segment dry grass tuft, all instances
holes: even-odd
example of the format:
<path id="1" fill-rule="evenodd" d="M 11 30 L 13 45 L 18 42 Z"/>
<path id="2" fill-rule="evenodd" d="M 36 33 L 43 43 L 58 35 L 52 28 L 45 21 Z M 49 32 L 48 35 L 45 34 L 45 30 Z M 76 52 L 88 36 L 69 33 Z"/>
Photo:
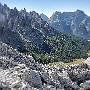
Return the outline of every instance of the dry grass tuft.
<path id="1" fill-rule="evenodd" d="M 74 62 L 66 63 L 64 64 L 68 65 L 77 64 L 80 64 L 86 60 L 82 58 L 80 59 L 76 59 L 72 61 Z"/>
<path id="2" fill-rule="evenodd" d="M 74 64 L 72 65 L 76 64 L 80 64 L 86 60 L 82 58 L 80 59 L 76 59 L 72 61 L 74 62 L 65 63 L 61 62 L 57 62 L 49 63 L 50 66 L 55 65 L 65 65 L 63 66 L 70 65 Z"/>

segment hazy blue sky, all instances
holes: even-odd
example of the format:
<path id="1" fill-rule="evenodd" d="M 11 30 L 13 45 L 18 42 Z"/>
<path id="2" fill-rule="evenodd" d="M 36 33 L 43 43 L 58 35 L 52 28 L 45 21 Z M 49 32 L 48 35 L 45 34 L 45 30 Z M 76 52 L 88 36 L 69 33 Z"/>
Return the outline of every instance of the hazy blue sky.
<path id="1" fill-rule="evenodd" d="M 65 11 L 76 11 L 78 9 L 82 10 L 87 14 L 90 16 L 90 0 L 0 0 L 0 1 L 3 5 L 5 3 L 6 4 L 11 8 L 17 7 L 18 10 L 20 10 L 24 8 L 25 7 L 28 12 L 31 11 L 35 11 L 39 13 L 39 14 L 42 13 L 46 14 L 49 18 L 53 12 L 58 11 L 64 12 Z"/>

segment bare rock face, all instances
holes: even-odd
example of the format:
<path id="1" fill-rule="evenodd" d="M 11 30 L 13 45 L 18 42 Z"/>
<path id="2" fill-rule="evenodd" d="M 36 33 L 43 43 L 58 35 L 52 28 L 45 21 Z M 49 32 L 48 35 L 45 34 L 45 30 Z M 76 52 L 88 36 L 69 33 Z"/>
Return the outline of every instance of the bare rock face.
<path id="1" fill-rule="evenodd" d="M 17 64 L 17 66 L 7 69 L 3 70 L 5 69 L 0 69 L 0 80 L 1 82 L 5 82 L 6 83 L 4 86 L 4 83 L 0 83 L 0 88 L 3 88 L 0 90 L 35 90 L 33 89 L 37 90 L 39 90 L 34 88 L 38 88 L 42 87 L 42 83 L 41 79 L 39 75 L 36 71 L 29 70 L 29 68 L 27 68 L 25 64 Z M 8 84 L 8 88 L 7 86 Z"/>
<path id="2" fill-rule="evenodd" d="M 72 81 L 77 82 L 78 85 L 81 85 L 79 84 L 85 81 L 85 80 L 89 80 L 90 78 L 90 71 L 87 67 L 87 70 L 86 68 L 82 68 L 80 67 L 82 66 L 78 65 L 76 66 L 70 67 L 72 68 L 68 70 L 69 77 L 70 77 Z"/>
<path id="3" fill-rule="evenodd" d="M 10 13 L 11 11 L 9 7 L 8 8 L 6 4 L 3 6 L 0 2 L 0 41 L 2 41 L 2 42 L 7 44 L 16 49 L 17 49 L 21 51 L 25 50 L 24 43 L 19 33 L 14 31 L 12 28 L 13 27 L 12 18 L 9 16 L 11 16 Z"/>
<path id="4" fill-rule="evenodd" d="M 34 70 L 29 70 L 31 71 L 25 71 L 23 77 L 22 78 L 26 81 L 33 86 L 38 88 L 42 87 L 42 83 L 40 75 Z"/>
<path id="5" fill-rule="evenodd" d="M 89 90 L 90 88 L 90 80 L 89 80 L 85 81 L 85 82 L 80 84 L 81 89 L 84 90 Z"/>
<path id="6" fill-rule="evenodd" d="M 11 90 L 11 88 L 9 88 L 9 86 L 4 82 L 0 81 L 0 90 Z"/>
<path id="7" fill-rule="evenodd" d="M 87 64 L 87 65 L 90 70 L 90 57 L 88 57 L 85 61 L 84 63 Z"/>

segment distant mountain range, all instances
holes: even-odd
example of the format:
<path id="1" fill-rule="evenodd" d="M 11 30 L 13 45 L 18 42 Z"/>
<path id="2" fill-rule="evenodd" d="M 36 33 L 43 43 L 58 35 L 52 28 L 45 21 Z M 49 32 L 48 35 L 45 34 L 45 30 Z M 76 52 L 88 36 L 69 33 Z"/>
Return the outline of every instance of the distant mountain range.
<path id="1" fill-rule="evenodd" d="M 48 22 L 50 26 L 51 26 L 55 29 L 60 31 L 66 33 L 73 35 L 75 35 L 79 37 L 85 38 L 86 39 L 90 39 L 90 17 L 86 15 L 83 11 L 79 10 L 78 10 L 74 12 L 64 12 L 62 13 L 57 11 L 54 13 L 53 14 L 49 19 L 46 15 L 42 14 L 41 15 L 42 19 Z"/>
<path id="2" fill-rule="evenodd" d="M 84 18 L 87 23 L 89 19 L 85 19 L 86 15 L 81 11 L 77 10 L 79 11 L 72 13 L 65 13 L 55 12 L 50 19 L 50 20 L 45 16 L 42 14 L 41 16 L 37 13 L 35 11 L 29 12 L 28 13 L 24 7 L 24 10 L 18 11 L 16 7 L 14 9 L 10 9 L 5 3 L 4 5 L 0 4 L 0 42 L 5 43 L 15 49 L 16 49 L 20 52 L 27 54 L 29 54 L 33 56 L 35 60 L 43 63 L 47 63 L 57 61 L 64 61 L 66 62 L 76 58 L 87 58 L 87 53 L 89 49 L 90 51 L 90 43 L 86 40 L 84 40 L 75 36 L 70 36 L 64 33 L 60 32 L 55 28 L 58 24 L 59 23 L 61 22 L 60 27 L 61 28 L 60 30 L 64 32 L 65 31 L 66 31 L 71 34 L 75 34 L 80 35 L 80 31 L 84 32 L 83 33 L 82 37 L 83 36 L 87 35 L 87 31 L 85 34 L 84 30 L 86 27 L 84 29 L 83 24 L 81 24 L 80 22 L 84 23 Z M 88 32 L 88 36 L 89 34 L 89 29 L 87 26 Z M 75 29 L 77 24 L 78 28 L 79 29 Z M 44 17 L 45 21 L 40 17 Z M 73 29 L 71 31 L 71 25 Z M 89 26 L 89 24 L 87 24 L 85 25 Z M 48 22 L 50 23 L 48 25 Z M 78 31 L 78 32 L 75 31 L 79 30 Z M 88 16 L 87 18 L 89 18 Z M 79 22 L 80 24 L 79 26 Z M 2 46 L 1 48 L 3 48 Z M 78 14 L 75 14 L 76 13 Z M 73 19 L 74 18 L 76 19 Z M 59 27 L 58 28 L 59 30 Z M 56 25 L 55 24 L 56 23 Z"/>

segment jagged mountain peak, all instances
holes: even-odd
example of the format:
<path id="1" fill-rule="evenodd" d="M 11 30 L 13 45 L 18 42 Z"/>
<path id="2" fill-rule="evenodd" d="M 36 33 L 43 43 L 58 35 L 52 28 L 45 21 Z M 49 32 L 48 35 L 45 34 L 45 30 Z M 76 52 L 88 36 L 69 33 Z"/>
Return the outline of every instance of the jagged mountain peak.
<path id="1" fill-rule="evenodd" d="M 77 14 L 81 14 L 85 15 L 84 11 L 77 9 L 76 12 Z"/>
<path id="2" fill-rule="evenodd" d="M 46 15 L 43 13 L 39 14 L 42 15 Z"/>
<path id="3" fill-rule="evenodd" d="M 62 12 L 57 11 L 55 12 L 54 12 L 50 18 L 52 18 L 54 16 L 58 16 L 59 15 L 60 17 L 61 13 Z"/>
<path id="4" fill-rule="evenodd" d="M 43 13 L 41 14 L 40 15 L 43 20 L 48 22 L 49 18 L 44 14 Z"/>
<path id="5" fill-rule="evenodd" d="M 41 13 L 40 16 L 44 16 L 48 18 L 44 13 Z"/>
<path id="6" fill-rule="evenodd" d="M 16 7 L 13 8 L 15 9 L 13 10 L 18 11 Z"/>
<path id="7" fill-rule="evenodd" d="M 61 12 L 59 11 L 54 11 L 56 12 L 52 14 L 61 14 Z"/>
<path id="8" fill-rule="evenodd" d="M 0 8 L 3 9 L 10 9 L 5 3 L 3 6 L 0 2 Z"/>
<path id="9" fill-rule="evenodd" d="M 26 11 L 26 9 L 24 8 L 25 13 Z"/>

